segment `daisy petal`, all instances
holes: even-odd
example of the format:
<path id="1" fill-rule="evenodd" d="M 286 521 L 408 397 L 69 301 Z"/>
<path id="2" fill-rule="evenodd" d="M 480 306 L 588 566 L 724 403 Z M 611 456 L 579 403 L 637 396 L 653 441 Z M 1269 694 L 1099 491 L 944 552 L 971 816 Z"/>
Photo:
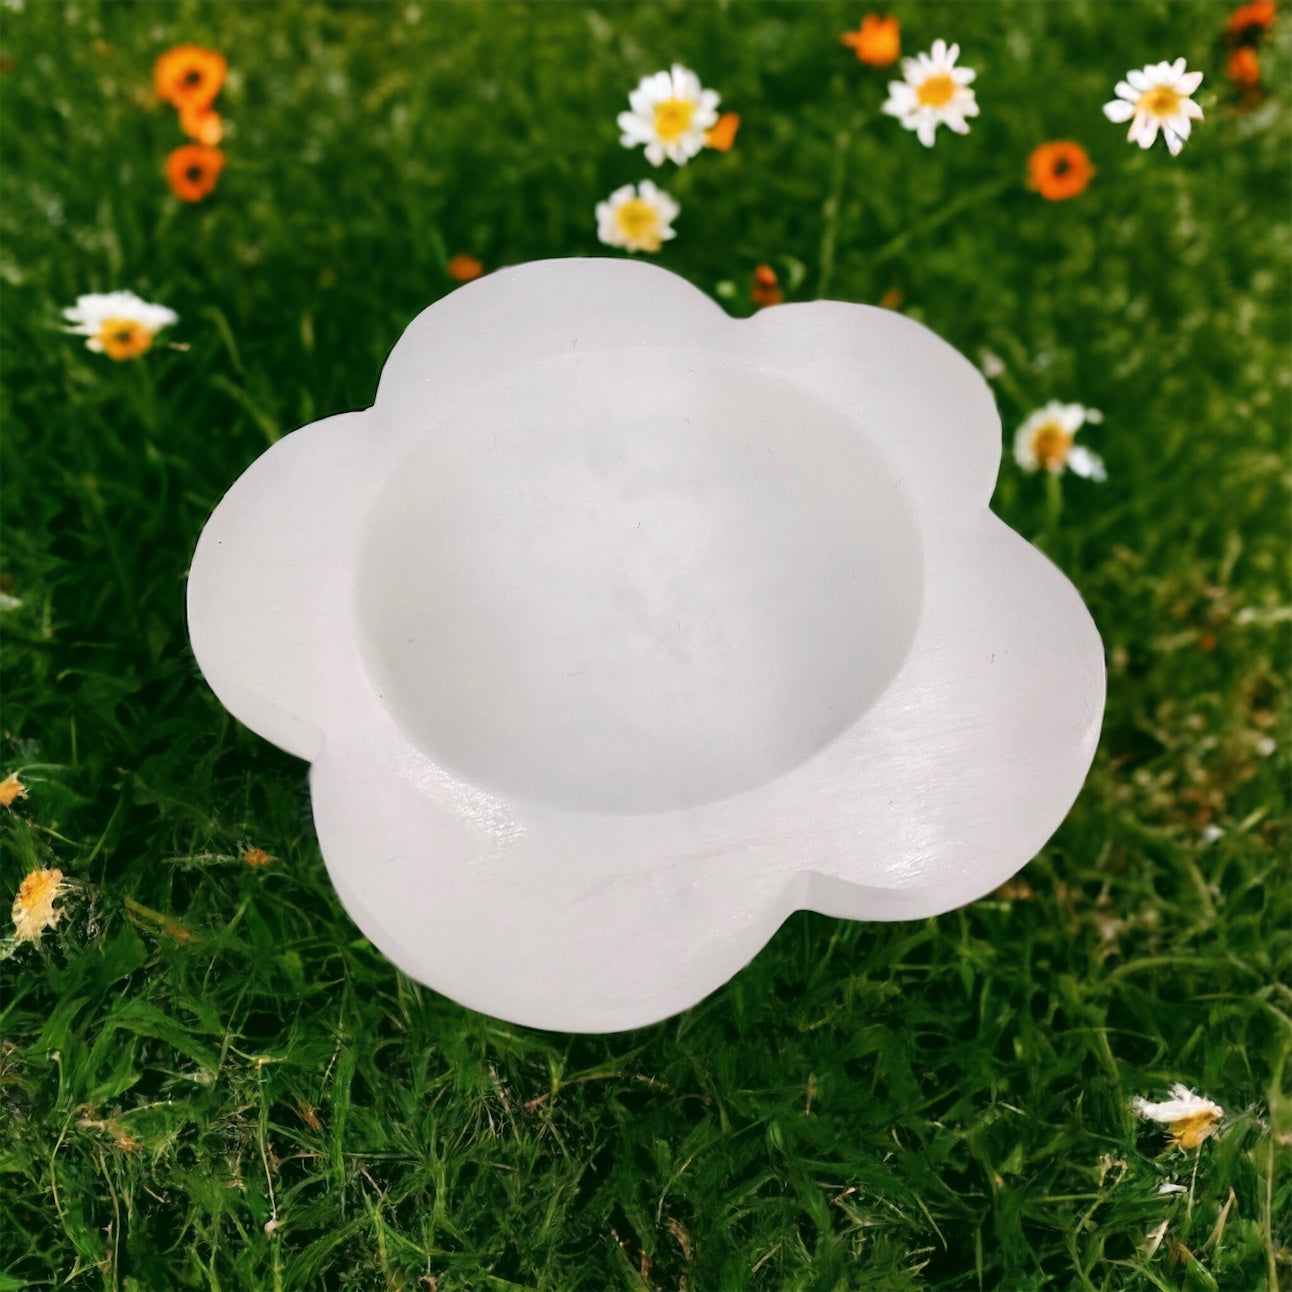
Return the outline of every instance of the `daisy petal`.
<path id="1" fill-rule="evenodd" d="M 1067 465 L 1075 475 L 1097 482 L 1104 482 L 1107 478 L 1106 467 L 1101 457 L 1086 447 L 1078 445 L 1073 447 L 1069 452 Z"/>
<path id="2" fill-rule="evenodd" d="M 1143 150 L 1150 148 L 1156 139 L 1160 123 L 1157 119 L 1144 113 L 1137 113 L 1131 128 L 1131 135 Z"/>

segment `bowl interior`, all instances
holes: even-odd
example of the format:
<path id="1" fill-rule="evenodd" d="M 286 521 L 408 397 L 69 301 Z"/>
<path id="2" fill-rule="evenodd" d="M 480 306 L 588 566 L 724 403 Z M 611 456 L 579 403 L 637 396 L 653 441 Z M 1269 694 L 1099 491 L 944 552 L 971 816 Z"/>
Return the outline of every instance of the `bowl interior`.
<path id="1" fill-rule="evenodd" d="M 360 646 L 375 689 L 393 716 L 427 756 L 474 784 L 575 812 L 637 813 L 685 808 L 748 790 L 795 767 L 854 722 L 899 670 L 913 636 L 924 590 L 921 542 L 904 489 L 865 428 L 866 409 L 837 410 L 800 387 L 721 354 L 644 347 L 587 353 L 515 369 L 445 415 L 415 427 L 415 446 L 384 486 L 364 525 L 355 590 Z"/>

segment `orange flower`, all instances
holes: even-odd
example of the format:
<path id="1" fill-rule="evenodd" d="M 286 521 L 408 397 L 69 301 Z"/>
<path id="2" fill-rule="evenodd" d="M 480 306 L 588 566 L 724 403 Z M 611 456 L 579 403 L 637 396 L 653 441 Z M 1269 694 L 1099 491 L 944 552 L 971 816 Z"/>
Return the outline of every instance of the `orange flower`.
<path id="1" fill-rule="evenodd" d="M 201 144 L 188 144 L 175 149 L 170 155 L 166 164 L 166 175 L 173 191 L 180 200 L 187 202 L 197 202 L 202 200 L 214 190 L 225 161 L 224 155 L 219 149 Z"/>
<path id="2" fill-rule="evenodd" d="M 900 54 L 900 27 L 897 19 L 892 17 L 882 18 L 873 13 L 865 16 L 858 31 L 841 34 L 840 41 L 845 45 L 853 48 L 859 61 L 877 67 L 889 66 L 897 60 Z"/>
<path id="3" fill-rule="evenodd" d="M 1272 0 L 1252 0 L 1252 2 L 1241 6 L 1230 15 L 1227 24 L 1227 29 L 1231 36 L 1241 39 L 1254 40 L 1259 38 L 1273 23 L 1276 13 L 1276 7 Z"/>
<path id="4" fill-rule="evenodd" d="M 449 277 L 459 282 L 466 282 L 479 277 L 484 273 L 484 267 L 481 261 L 473 256 L 460 254 L 452 257 L 446 264 L 446 272 Z"/>
<path id="5" fill-rule="evenodd" d="M 751 297 L 756 306 L 760 308 L 777 305 L 783 302 L 783 294 L 779 286 L 775 270 L 770 266 L 764 264 L 756 267 L 753 273 L 753 284 L 751 288 Z"/>
<path id="6" fill-rule="evenodd" d="M 905 300 L 905 292 L 898 286 L 894 285 L 885 291 L 878 303 L 879 308 L 896 311 L 900 309 Z"/>
<path id="7" fill-rule="evenodd" d="M 27 789 L 20 780 L 17 772 L 8 775 L 0 784 L 0 806 L 9 807 L 19 798 L 29 798 Z"/>
<path id="8" fill-rule="evenodd" d="M 185 45 L 172 48 L 159 56 L 154 69 L 154 86 L 159 97 L 177 108 L 194 107 L 199 108 L 210 107 L 223 84 L 227 70 L 226 59 L 216 51 L 197 46 Z"/>
<path id="9" fill-rule="evenodd" d="M 253 867 L 262 867 L 267 865 L 274 859 L 264 850 L 258 847 L 251 847 L 246 850 L 242 856 L 243 863 Z"/>
<path id="10" fill-rule="evenodd" d="M 1056 141 L 1040 145 L 1030 156 L 1028 164 L 1030 186 L 1040 192 L 1041 196 L 1050 201 L 1060 201 L 1075 197 L 1086 189 L 1095 172 L 1085 151 L 1079 144 L 1069 141 Z"/>
<path id="11" fill-rule="evenodd" d="M 219 144 L 223 137 L 223 125 L 221 117 L 213 108 L 195 105 L 185 105 L 179 109 L 179 124 L 183 133 L 202 144 L 213 147 Z"/>
<path id="12" fill-rule="evenodd" d="M 1227 62 L 1226 73 L 1228 77 L 1235 85 L 1246 88 L 1256 87 L 1260 81 L 1260 69 L 1259 60 L 1256 50 L 1249 46 L 1240 46 L 1232 51 Z"/>
<path id="13" fill-rule="evenodd" d="M 715 123 L 707 132 L 705 138 L 706 146 L 718 151 L 729 151 L 733 145 L 740 123 L 740 116 L 732 111 L 721 115 Z"/>

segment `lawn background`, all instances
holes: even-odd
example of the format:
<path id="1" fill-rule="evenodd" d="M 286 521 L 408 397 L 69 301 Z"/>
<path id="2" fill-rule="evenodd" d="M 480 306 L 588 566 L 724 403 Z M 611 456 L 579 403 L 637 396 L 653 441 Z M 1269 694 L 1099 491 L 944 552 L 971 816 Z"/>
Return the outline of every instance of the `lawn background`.
<path id="1" fill-rule="evenodd" d="M 79 883 L 60 927 L 0 963 L 0 1288 L 549 1289 L 1256 1289 L 1292 1279 L 1287 737 L 1290 135 L 1286 96 L 1242 110 L 1224 77 L 1226 7 L 1212 4 L 896 4 L 906 53 L 954 39 L 977 72 L 981 118 L 928 151 L 878 111 L 889 73 L 861 66 L 837 38 L 866 12 L 863 4 L 105 4 L 8 1 L 0 12 L 0 316 L 5 554 L 3 773 L 20 768 L 31 793 L 0 821 L 3 902 L 30 868 L 55 865 Z M 412 315 L 452 287 L 443 267 L 458 252 L 495 266 L 539 257 L 598 254 L 592 206 L 618 184 L 650 177 L 679 199 L 678 235 L 657 260 L 746 314 L 753 267 L 773 264 L 790 298 L 877 301 L 887 293 L 974 359 L 993 352 L 1005 434 L 1049 397 L 1098 406 L 1107 423 L 1082 435 L 1109 462 L 1107 484 L 1026 478 L 1006 456 L 993 506 L 1076 581 L 1102 630 L 1110 662 L 1108 716 L 1092 776 L 1069 820 L 1011 890 L 935 920 L 874 926 L 797 913 L 746 971 L 686 1015 L 634 1033 L 581 1038 L 528 1031 L 471 1013 L 402 977 L 356 932 L 328 885 L 311 827 L 305 767 L 233 723 L 196 673 L 183 622 L 184 575 L 200 527 L 226 487 L 270 441 L 315 417 L 370 404 L 384 357 Z M 734 150 L 657 172 L 618 144 L 614 118 L 638 78 L 676 59 L 695 69 L 744 120 Z M 187 207 L 169 195 L 161 167 L 181 135 L 150 87 L 156 55 L 190 41 L 228 55 L 226 170 L 213 198 Z M 1205 119 L 1179 158 L 1132 148 L 1099 111 L 1126 68 L 1183 54 L 1202 71 Z M 59 311 L 82 293 L 120 288 L 173 306 L 182 319 L 141 362 L 115 364 L 59 332 Z M 1133 1093 L 1159 1097 L 1180 1080 L 1226 1106 L 1221 1132 L 1187 1154 L 1127 1111 Z M 1023 187 L 1028 152 L 1052 137 L 1082 141 L 1099 171 L 1086 195 L 1053 205 Z M 1282 87 L 1292 63 L 1280 29 L 1261 51 L 1267 84 Z M 253 845 L 276 858 L 257 870 L 239 859 Z"/>

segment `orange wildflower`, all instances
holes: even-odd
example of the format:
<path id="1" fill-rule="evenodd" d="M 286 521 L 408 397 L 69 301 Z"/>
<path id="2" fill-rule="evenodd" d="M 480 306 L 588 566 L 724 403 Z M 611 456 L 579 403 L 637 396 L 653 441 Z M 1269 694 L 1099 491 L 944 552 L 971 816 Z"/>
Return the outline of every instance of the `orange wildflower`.
<path id="1" fill-rule="evenodd" d="M 1227 22 L 1227 30 L 1231 36 L 1240 39 L 1254 40 L 1263 35 L 1273 23 L 1276 13 L 1276 7 L 1273 0 L 1253 0 L 1233 11 Z"/>
<path id="2" fill-rule="evenodd" d="M 17 798 L 28 799 L 28 791 L 21 781 L 17 772 L 8 775 L 0 784 L 0 806 L 10 808 Z"/>
<path id="3" fill-rule="evenodd" d="M 733 146 L 741 118 L 737 113 L 729 112 L 722 114 L 715 123 L 707 132 L 705 138 L 705 146 L 718 151 L 728 151 Z"/>
<path id="4" fill-rule="evenodd" d="M 896 311 L 900 309 L 905 300 L 905 292 L 899 287 L 895 285 L 885 291 L 878 302 L 879 308 Z"/>
<path id="5" fill-rule="evenodd" d="M 751 297 L 756 306 L 760 308 L 777 305 L 783 302 L 784 297 L 779 285 L 775 270 L 771 266 L 763 264 L 756 267 L 753 273 L 753 284 L 751 288 Z"/>
<path id="6" fill-rule="evenodd" d="M 1069 141 L 1056 141 L 1043 144 L 1034 150 L 1028 161 L 1029 185 L 1050 201 L 1059 201 L 1072 198 L 1084 192 L 1095 172 L 1085 151 L 1079 144 Z"/>
<path id="7" fill-rule="evenodd" d="M 177 108 L 194 107 L 199 108 L 210 107 L 224 82 L 227 70 L 226 59 L 216 51 L 198 46 L 185 45 L 172 48 L 159 56 L 154 69 L 154 86 L 159 97 Z"/>
<path id="8" fill-rule="evenodd" d="M 467 282 L 479 277 L 484 273 L 484 266 L 480 260 L 470 255 L 459 254 L 452 257 L 446 264 L 446 272 L 449 277 L 459 282 Z"/>
<path id="9" fill-rule="evenodd" d="M 871 66 L 882 67 L 892 65 L 900 56 L 900 26 L 895 17 L 882 18 L 873 13 L 865 16 L 858 30 L 844 33 L 840 36 L 841 43 L 854 49 L 858 60 Z"/>
<path id="10" fill-rule="evenodd" d="M 224 155 L 219 149 L 202 144 L 188 144 L 175 149 L 170 155 L 166 164 L 166 173 L 173 192 L 181 201 L 192 202 L 201 201 L 213 191 L 225 162 Z"/>
<path id="11" fill-rule="evenodd" d="M 1232 51 L 1227 62 L 1226 73 L 1231 82 L 1240 87 L 1249 88 L 1257 86 L 1260 81 L 1260 71 L 1259 58 L 1255 49 L 1249 46 L 1240 46 Z"/>
<path id="12" fill-rule="evenodd" d="M 268 865 L 273 859 L 266 851 L 258 847 L 253 847 L 246 850 L 242 857 L 244 863 L 253 867 L 262 867 Z"/>
<path id="13" fill-rule="evenodd" d="M 223 137 L 223 123 L 219 113 L 209 106 L 185 105 L 179 109 L 179 125 L 184 134 L 202 144 L 213 147 L 219 144 Z"/>

